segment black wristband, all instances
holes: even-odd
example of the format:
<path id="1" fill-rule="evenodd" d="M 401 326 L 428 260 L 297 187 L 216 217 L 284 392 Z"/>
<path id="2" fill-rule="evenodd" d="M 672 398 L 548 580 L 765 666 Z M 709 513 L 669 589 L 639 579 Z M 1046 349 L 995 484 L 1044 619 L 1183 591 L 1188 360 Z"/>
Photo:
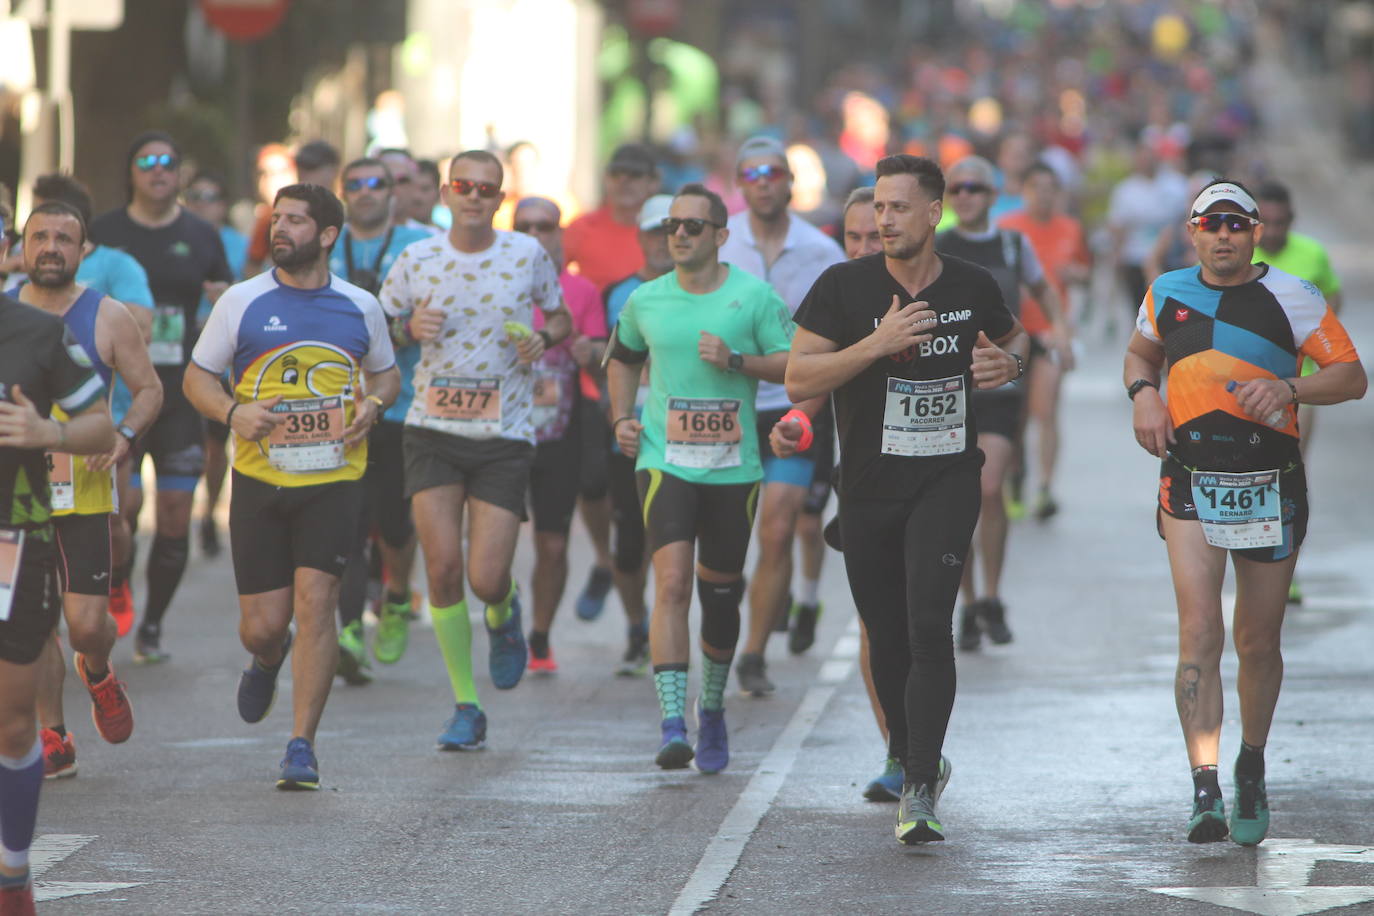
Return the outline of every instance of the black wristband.
<path id="1" fill-rule="evenodd" d="M 1156 383 L 1147 379 L 1141 378 L 1135 380 L 1127 389 L 1128 400 L 1134 401 L 1135 396 L 1142 390 L 1147 387 L 1154 388 L 1157 392 L 1160 386 Z"/>
<path id="2" fill-rule="evenodd" d="M 1283 381 L 1287 384 L 1290 389 L 1291 395 L 1291 403 L 1295 405 L 1299 403 L 1298 394 L 1294 382 L 1286 378 Z"/>
<path id="3" fill-rule="evenodd" d="M 545 350 L 553 349 L 554 344 L 551 336 L 546 330 L 541 328 L 536 333 L 543 339 Z"/>
<path id="4" fill-rule="evenodd" d="M 635 416 L 622 416 L 614 421 L 612 427 L 612 432 L 614 436 L 619 423 L 628 420 L 635 420 Z"/>
<path id="5" fill-rule="evenodd" d="M 234 412 L 241 403 L 236 401 L 229 409 L 224 420 L 224 425 L 232 429 L 231 421 Z"/>

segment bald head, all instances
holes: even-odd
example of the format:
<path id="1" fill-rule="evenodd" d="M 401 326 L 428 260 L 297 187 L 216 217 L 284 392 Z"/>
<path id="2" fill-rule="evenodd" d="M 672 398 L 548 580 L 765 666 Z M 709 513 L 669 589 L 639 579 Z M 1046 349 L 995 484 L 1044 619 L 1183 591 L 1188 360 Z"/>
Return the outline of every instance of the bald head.
<path id="1" fill-rule="evenodd" d="M 522 198 L 517 206 L 513 218 L 513 226 L 516 231 L 533 236 L 545 248 L 557 267 L 563 268 L 563 251 L 561 231 L 561 211 L 557 204 L 547 198 L 537 197 Z"/>

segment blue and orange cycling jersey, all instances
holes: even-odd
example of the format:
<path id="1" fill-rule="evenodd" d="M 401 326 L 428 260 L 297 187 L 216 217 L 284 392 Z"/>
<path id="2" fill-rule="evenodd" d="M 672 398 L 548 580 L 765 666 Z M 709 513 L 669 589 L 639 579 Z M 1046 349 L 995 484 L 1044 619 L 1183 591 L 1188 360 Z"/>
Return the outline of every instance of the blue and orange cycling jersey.
<path id="1" fill-rule="evenodd" d="M 1164 273 L 1152 283 L 1140 308 L 1136 327 L 1144 337 L 1163 346 L 1167 362 L 1166 401 L 1178 442 L 1170 450 L 1183 465 L 1222 471 L 1239 471 L 1288 466 L 1299 459 L 1297 415 L 1293 406 L 1285 408 L 1283 425 L 1275 429 L 1247 416 L 1226 386 L 1230 382 L 1298 377 L 1300 358 L 1309 356 L 1321 367 L 1358 359 L 1350 338 L 1314 284 L 1264 264 L 1257 279 L 1237 286 L 1219 287 L 1206 284 L 1196 267 Z"/>

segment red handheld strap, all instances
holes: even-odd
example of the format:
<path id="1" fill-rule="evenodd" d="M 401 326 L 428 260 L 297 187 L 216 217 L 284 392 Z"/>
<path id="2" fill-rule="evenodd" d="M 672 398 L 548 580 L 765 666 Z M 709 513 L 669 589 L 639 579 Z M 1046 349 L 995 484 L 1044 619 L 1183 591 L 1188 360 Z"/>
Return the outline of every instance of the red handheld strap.
<path id="1" fill-rule="evenodd" d="M 782 417 L 780 422 L 796 421 L 802 426 L 802 434 L 797 448 L 799 452 L 808 450 L 814 442 L 814 436 L 810 417 L 801 410 L 793 408 Z"/>

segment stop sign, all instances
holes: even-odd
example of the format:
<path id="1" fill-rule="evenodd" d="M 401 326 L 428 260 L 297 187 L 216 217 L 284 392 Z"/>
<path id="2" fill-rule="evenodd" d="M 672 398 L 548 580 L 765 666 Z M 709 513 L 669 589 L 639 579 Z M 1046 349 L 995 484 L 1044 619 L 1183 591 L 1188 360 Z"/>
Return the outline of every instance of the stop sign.
<path id="1" fill-rule="evenodd" d="M 267 35 L 282 21 L 290 0 L 199 0 L 200 9 L 208 23 L 231 39 L 242 41 L 252 41 Z"/>

